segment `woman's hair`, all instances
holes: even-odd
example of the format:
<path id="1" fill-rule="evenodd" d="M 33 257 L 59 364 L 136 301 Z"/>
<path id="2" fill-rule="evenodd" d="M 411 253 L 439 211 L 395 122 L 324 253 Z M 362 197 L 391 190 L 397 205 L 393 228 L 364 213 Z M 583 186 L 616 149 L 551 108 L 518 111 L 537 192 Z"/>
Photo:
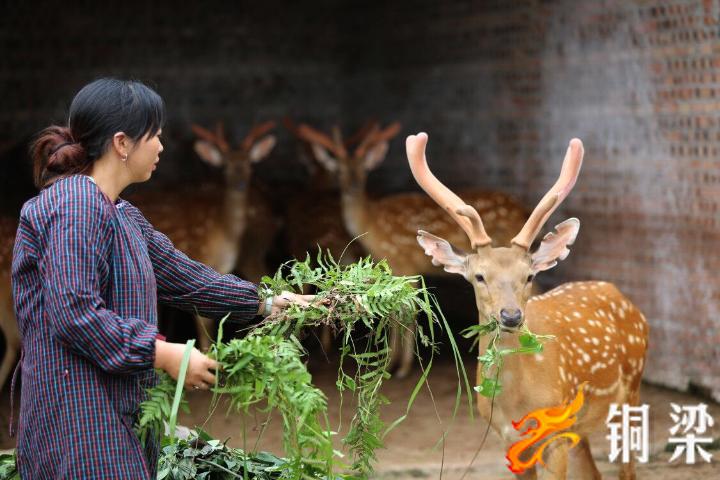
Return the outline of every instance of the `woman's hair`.
<path id="1" fill-rule="evenodd" d="M 30 150 L 34 166 L 34 179 L 36 187 L 41 189 L 51 184 L 60 177 L 80 173 L 89 173 L 94 162 L 106 152 L 115 134 L 121 131 L 135 142 L 146 136 L 152 137 L 162 128 L 165 118 L 165 109 L 163 100 L 155 91 L 138 81 L 128 81 L 111 78 L 101 78 L 83 87 L 75 96 L 70 107 L 67 126 L 53 125 L 41 131 L 31 145 Z"/>

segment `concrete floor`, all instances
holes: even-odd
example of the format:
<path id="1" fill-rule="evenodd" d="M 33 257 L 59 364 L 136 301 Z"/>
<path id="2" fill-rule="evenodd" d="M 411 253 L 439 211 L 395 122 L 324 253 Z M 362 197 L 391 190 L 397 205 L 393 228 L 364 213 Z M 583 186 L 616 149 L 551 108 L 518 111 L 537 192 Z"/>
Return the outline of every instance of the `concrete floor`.
<path id="1" fill-rule="evenodd" d="M 385 449 L 378 451 L 377 477 L 382 479 L 429 478 L 460 479 L 476 453 L 486 424 L 474 414 L 472 419 L 465 403 L 455 420 L 446 439 L 444 448 L 433 448 L 440 438 L 443 428 L 437 416 L 448 426 L 455 398 L 455 370 L 451 363 L 436 364 L 430 378 L 435 404 L 426 389 L 418 396 L 408 419 L 387 436 Z M 637 469 L 639 479 L 670 480 L 709 478 L 720 478 L 720 451 L 714 451 L 713 463 L 707 464 L 685 465 L 682 459 L 669 465 L 670 453 L 664 452 L 672 423 L 670 402 L 685 405 L 707 404 L 716 424 L 712 432 L 713 438 L 720 438 L 720 406 L 700 398 L 645 384 L 642 390 L 642 402 L 650 404 L 650 461 Z M 505 451 L 498 437 L 491 432 L 482 451 L 477 456 L 465 478 L 470 479 L 514 479 L 505 465 Z M 417 377 L 404 380 L 389 380 L 384 391 L 392 403 L 383 410 L 383 417 L 388 423 L 404 413 L 407 399 L 416 381 Z M 311 365 L 315 384 L 325 391 L 329 399 L 331 424 L 336 426 L 341 417 L 334 385 L 336 376 L 335 367 L 330 364 Z M 225 417 L 225 411 L 217 411 L 207 423 L 205 428 L 218 438 L 232 438 L 231 445 L 240 446 L 243 419 L 236 416 Z M 617 466 L 608 462 L 609 442 L 605 437 L 608 432 L 604 430 L 591 439 L 593 454 L 604 478 L 617 478 Z M 204 421 L 210 396 L 203 393 L 191 393 L 190 401 L 193 414 L 182 419 L 187 426 Z M 271 422 L 260 443 L 260 448 L 274 452 L 281 452 L 281 432 L 277 421 Z M 250 438 L 264 418 L 244 418 Z M 353 413 L 352 404 L 346 400 L 342 415 L 343 425 L 347 425 Z"/>
<path id="2" fill-rule="evenodd" d="M 455 372 L 452 364 L 446 362 L 436 364 L 430 377 L 430 382 L 435 404 L 425 388 L 419 395 L 408 419 L 387 436 L 385 449 L 378 451 L 377 479 L 409 479 L 428 478 L 459 479 L 468 467 L 473 456 L 478 453 L 465 478 L 470 479 L 514 479 L 505 465 L 505 452 L 498 438 L 491 432 L 482 451 L 477 452 L 486 423 L 476 417 L 471 419 L 466 402 L 451 426 L 443 448 L 433 448 L 440 438 L 443 428 L 437 416 L 448 426 L 455 396 Z M 716 422 L 711 434 L 716 439 L 720 437 L 720 406 L 700 398 L 644 384 L 642 391 L 642 401 L 650 405 L 650 439 L 651 457 L 647 464 L 638 466 L 638 478 L 655 480 L 708 479 L 720 478 L 720 451 L 714 450 L 713 462 L 708 464 L 686 465 L 680 462 L 668 463 L 670 454 L 664 451 L 672 421 L 669 415 L 671 402 L 683 405 L 708 404 L 710 413 Z M 243 418 L 237 415 L 226 416 L 221 406 L 203 426 L 218 439 L 230 439 L 230 445 L 242 447 L 243 422 L 247 429 L 247 447 L 252 447 L 264 416 Z M 315 384 L 325 391 L 329 399 L 331 425 L 337 426 L 341 416 L 338 407 L 338 398 L 334 385 L 336 373 L 334 364 L 316 362 L 311 367 Z M 388 381 L 384 392 L 392 402 L 383 410 L 383 418 L 389 422 L 403 414 L 408 396 L 414 385 L 416 378 Z M 594 456 L 604 478 L 617 478 L 617 466 L 608 462 L 609 444 L 604 430 L 591 440 Z M 181 418 L 181 423 L 190 426 L 205 423 L 211 395 L 204 392 L 188 392 L 192 413 Z M 8 438 L 9 394 L 5 388 L 0 402 L 0 448 L 14 448 L 14 440 Z M 271 421 L 259 444 L 259 449 L 281 454 L 281 433 L 278 421 Z M 343 425 L 347 425 L 353 413 L 352 403 L 347 398 L 342 413 Z"/>

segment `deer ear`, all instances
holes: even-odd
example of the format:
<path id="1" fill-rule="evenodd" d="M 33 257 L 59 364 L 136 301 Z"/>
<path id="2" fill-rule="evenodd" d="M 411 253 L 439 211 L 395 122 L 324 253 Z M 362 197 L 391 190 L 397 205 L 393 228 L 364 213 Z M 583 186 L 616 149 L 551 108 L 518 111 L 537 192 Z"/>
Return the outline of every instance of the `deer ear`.
<path id="1" fill-rule="evenodd" d="M 329 172 L 334 173 L 338 168 L 338 163 L 336 159 L 330 154 L 326 148 L 317 143 L 312 143 L 311 147 L 316 160 Z"/>
<path id="2" fill-rule="evenodd" d="M 549 232 L 543 239 L 539 247 L 531 256 L 532 263 L 531 268 L 534 273 L 550 269 L 556 265 L 558 261 L 563 260 L 567 257 L 570 251 L 567 247 L 574 243 L 580 227 L 580 221 L 576 218 L 571 218 L 559 224 L 555 228 L 555 232 Z"/>
<path id="3" fill-rule="evenodd" d="M 202 140 L 197 140 L 194 144 L 194 150 L 202 160 L 211 165 L 217 167 L 223 166 L 223 156 L 219 149 L 209 142 Z"/>
<path id="4" fill-rule="evenodd" d="M 370 148 L 365 155 L 364 162 L 365 170 L 370 171 L 377 167 L 385 158 L 387 154 L 389 145 L 387 141 L 382 141 Z"/>
<path id="5" fill-rule="evenodd" d="M 263 138 L 254 144 L 250 150 L 249 155 L 250 160 L 252 163 L 256 163 L 260 161 L 266 157 L 272 151 L 276 144 L 276 137 L 273 135 L 268 135 Z"/>
<path id="6" fill-rule="evenodd" d="M 453 246 L 445 240 L 441 238 L 419 229 L 417 237 L 417 241 L 424 250 L 426 255 L 432 257 L 432 264 L 436 266 L 443 266 L 444 270 L 450 273 L 456 273 L 465 276 L 467 268 L 467 253 L 461 251 Z"/>

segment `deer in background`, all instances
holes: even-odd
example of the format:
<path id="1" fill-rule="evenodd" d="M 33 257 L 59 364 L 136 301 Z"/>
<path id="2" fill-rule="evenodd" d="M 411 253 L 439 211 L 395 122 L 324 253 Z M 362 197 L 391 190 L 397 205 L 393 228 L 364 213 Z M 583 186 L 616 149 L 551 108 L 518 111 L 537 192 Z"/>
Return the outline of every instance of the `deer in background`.
<path id="1" fill-rule="evenodd" d="M 16 319 L 11 284 L 11 272 L 13 248 L 18 225 L 17 219 L 8 217 L 0 217 L 0 327 L 5 340 L 5 350 L 0 367 L 0 390 L 5 385 L 20 350 L 21 340 Z"/>
<path id="2" fill-rule="evenodd" d="M 295 192 L 286 203 L 285 223 L 287 234 L 286 242 L 288 251 L 293 258 L 302 259 L 310 252 L 311 256 L 319 247 L 324 251 L 329 251 L 335 260 L 342 264 L 349 264 L 366 255 L 360 243 L 352 238 L 343 224 L 339 187 L 336 175 L 319 166 L 313 158 L 313 151 L 307 142 L 299 140 L 297 154 L 299 162 L 304 166 L 309 177 L 305 190 Z M 324 352 L 328 352 L 332 348 L 333 326 L 324 325 L 320 327 L 320 344 Z M 343 142 L 347 148 L 358 142 L 373 125 L 367 124 Z M 282 120 L 286 129 L 300 139 L 297 125 L 287 117 Z"/>
<path id="3" fill-rule="evenodd" d="M 462 234 L 458 234 L 456 226 L 434 202 L 421 193 L 400 193 L 376 199 L 369 199 L 365 190 L 367 174 L 383 161 L 388 151 L 388 142 L 400 132 L 400 124 L 394 123 L 383 129 L 375 123 L 363 130 L 355 148 L 349 152 L 338 128 L 334 127 L 332 137 L 304 124 L 297 127 L 297 135 L 310 144 L 316 160 L 327 170 L 337 176 L 341 193 L 340 200 L 345 227 L 353 237 L 360 236 L 359 240 L 363 247 L 376 259 L 386 259 L 396 275 L 412 275 L 436 272 L 431 262 L 415 245 L 417 227 L 433 228 L 462 245 L 467 242 Z M 499 241 L 510 240 L 512 233 L 521 227 L 526 214 L 524 208 L 510 196 L 499 192 L 467 191 L 466 195 L 470 203 L 490 219 L 491 230 Z M 415 350 L 414 331 L 400 332 L 394 329 L 391 336 L 391 367 L 397 367 L 396 375 L 401 378 L 408 375 L 412 368 Z"/>
<path id="4" fill-rule="evenodd" d="M 223 274 L 230 273 L 237 267 L 247 279 L 256 282 L 267 272 L 264 262 L 265 255 L 279 226 L 274 219 L 270 205 L 250 187 L 253 165 L 269 155 L 276 143 L 275 136 L 269 133 L 275 126 L 273 122 L 266 122 L 253 127 L 237 148 L 232 149 L 225 136 L 221 123 L 214 132 L 197 125 L 191 127 L 198 139 L 193 146 L 201 160 L 215 167 L 224 169 L 224 188 L 206 186 L 187 191 L 148 191 L 130 197 L 130 201 L 135 204 L 155 227 L 169 237 L 176 247 L 190 257 L 207 265 Z M 196 315 L 199 347 L 204 351 L 208 348 L 211 340 L 205 333 L 211 334 L 212 320 Z"/>
<path id="5" fill-rule="evenodd" d="M 351 242 L 353 238 L 344 226 L 340 201 L 339 185 L 335 175 L 320 167 L 313 158 L 312 150 L 304 140 L 298 144 L 298 160 L 305 168 L 309 177 L 306 189 L 295 193 L 286 203 L 287 248 L 292 257 L 302 259 L 307 254 L 317 250 L 318 246 L 325 250 L 329 250 L 335 259 L 346 263 L 355 261 L 365 254 L 358 242 Z M 287 130 L 300 138 L 298 128 L 288 117 L 283 122 Z M 345 141 L 346 147 L 357 141 L 358 133 Z M 361 134 L 368 129 L 367 125 L 357 132 Z M 343 258 L 338 258 L 345 251 Z"/>
<path id="6" fill-rule="evenodd" d="M 539 296 L 529 298 L 534 275 L 551 268 L 566 258 L 579 230 L 579 221 L 575 218 L 567 219 L 545 236 L 536 251 L 529 253 L 531 244 L 553 212 L 567 196 L 575 184 L 582 163 L 583 147 L 579 139 L 571 140 L 558 180 L 541 200 L 522 228 L 507 246 L 493 247 L 491 238 L 483 226 L 482 215 L 447 188 L 429 171 L 425 154 L 428 135 L 422 133 L 407 138 L 406 149 L 413 176 L 429 196 L 438 203 L 461 228 L 470 240 L 471 253 L 465 253 L 444 239 L 421 230 L 417 234 L 417 241 L 435 265 L 442 266 L 445 271 L 461 275 L 473 286 L 480 323 L 492 317 L 498 320 L 501 330 L 498 347 L 518 348 L 518 334 L 523 323 L 535 334 L 552 335 L 556 338 L 547 342 L 541 355 L 506 355 L 498 378 L 506 393 L 497 394 L 491 419 L 491 399 L 478 395 L 479 412 L 508 445 L 518 439 L 510 423 L 539 408 L 568 404 L 584 381 L 585 406 L 571 430 L 580 436 L 579 448 L 575 449 L 582 464 L 581 472 L 594 479 L 601 478 L 591 454 L 588 436 L 593 432 L 604 429 L 611 402 L 639 405 L 639 391 L 647 347 L 649 328 L 643 315 L 613 284 L 597 281 L 567 283 Z M 552 442 L 545 452 L 546 474 L 555 479 L 566 479 L 569 448 L 568 441 Z M 629 463 L 621 466 L 620 479 L 635 479 L 634 465 Z M 535 467 L 517 478 L 536 478 Z M 480 354 L 484 352 L 490 339 L 485 336 L 480 342 Z M 478 381 L 482 379 L 482 368 L 478 365 Z"/>

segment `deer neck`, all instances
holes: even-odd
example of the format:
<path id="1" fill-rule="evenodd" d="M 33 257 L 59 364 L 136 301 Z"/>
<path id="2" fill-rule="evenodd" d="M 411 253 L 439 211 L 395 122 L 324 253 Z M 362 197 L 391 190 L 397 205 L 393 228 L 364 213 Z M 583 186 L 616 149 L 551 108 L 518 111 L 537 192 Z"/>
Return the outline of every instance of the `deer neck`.
<path id="1" fill-rule="evenodd" d="M 235 242 L 243 235 L 246 225 L 246 219 L 248 192 L 248 185 L 245 181 L 228 182 L 224 194 L 224 213 L 226 234 Z"/>
<path id="2" fill-rule="evenodd" d="M 355 237 L 364 233 L 368 230 L 368 206 L 369 202 L 363 189 L 351 190 L 343 190 L 341 197 L 342 209 L 342 213 L 345 226 L 351 236 Z"/>

